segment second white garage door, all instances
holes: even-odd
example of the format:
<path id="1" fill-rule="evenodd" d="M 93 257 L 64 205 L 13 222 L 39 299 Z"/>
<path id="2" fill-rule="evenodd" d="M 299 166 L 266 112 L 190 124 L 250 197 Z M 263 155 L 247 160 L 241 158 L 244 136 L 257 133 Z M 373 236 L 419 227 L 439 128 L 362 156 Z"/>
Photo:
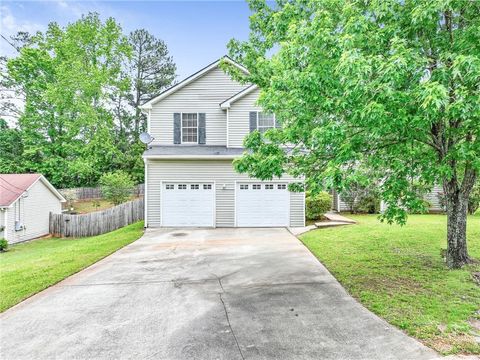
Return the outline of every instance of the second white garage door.
<path id="1" fill-rule="evenodd" d="M 166 182 L 162 184 L 161 207 L 162 226 L 171 227 L 195 226 L 202 227 L 214 227 L 215 198 L 214 183 L 208 183 Z"/>
<path id="2" fill-rule="evenodd" d="M 286 183 L 262 183 L 237 183 L 236 188 L 236 218 L 238 227 L 277 227 L 289 226 L 289 216 L 290 194 Z"/>

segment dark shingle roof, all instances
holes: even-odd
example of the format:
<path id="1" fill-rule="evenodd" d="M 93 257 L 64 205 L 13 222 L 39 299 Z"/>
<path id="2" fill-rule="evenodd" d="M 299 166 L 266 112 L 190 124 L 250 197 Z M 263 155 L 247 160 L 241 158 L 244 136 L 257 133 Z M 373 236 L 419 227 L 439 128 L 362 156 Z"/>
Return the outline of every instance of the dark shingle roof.
<path id="1" fill-rule="evenodd" d="M 152 146 L 151 148 L 144 152 L 143 156 L 239 156 L 244 152 L 244 148 L 228 148 L 225 146 L 194 145 L 176 145 L 174 146 Z"/>

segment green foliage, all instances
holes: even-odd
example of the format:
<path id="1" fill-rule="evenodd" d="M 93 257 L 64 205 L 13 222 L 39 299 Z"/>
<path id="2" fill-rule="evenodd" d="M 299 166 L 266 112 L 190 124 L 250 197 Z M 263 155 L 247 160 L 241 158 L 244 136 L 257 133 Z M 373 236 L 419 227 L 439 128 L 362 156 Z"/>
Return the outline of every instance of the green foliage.
<path id="1" fill-rule="evenodd" d="M 344 183 L 344 188 L 340 191 L 341 198 L 348 206 L 350 212 L 355 213 L 359 212 L 364 213 L 378 213 L 380 209 L 380 202 L 379 185 L 376 179 L 379 177 L 370 170 L 358 167 L 356 169 L 351 171 L 349 175 L 348 182 Z"/>
<path id="2" fill-rule="evenodd" d="M 381 201 L 378 195 L 378 192 L 374 191 L 369 191 L 359 199 L 358 205 L 356 205 L 356 211 L 358 212 L 370 214 L 374 214 L 379 213 L 380 209 L 380 201 Z"/>
<path id="3" fill-rule="evenodd" d="M 0 238 L 0 252 L 2 252 L 7 251 L 8 247 L 8 243 L 7 240 L 6 240 L 2 238 L 1 240 Z"/>
<path id="4" fill-rule="evenodd" d="M 120 25 L 112 18 L 102 21 L 98 14 L 90 13 L 64 27 L 51 22 L 45 32 L 38 32 L 34 37 L 24 32 L 10 38 L 19 54 L 7 61 L 5 57 L 0 58 L 1 73 L 0 84 L 26 103 L 23 110 L 17 109 L 15 97 L 5 99 L 0 105 L 1 112 L 18 119 L 15 128 L 8 128 L 4 122 L 0 122 L 0 146 L 7 151 L 0 151 L 0 172 L 38 172 L 43 174 L 57 187 L 95 186 L 103 173 L 119 169 L 127 171 L 138 183 L 143 181 L 143 162 L 141 155 L 146 148 L 138 140 L 138 133 L 145 130 L 145 115 L 140 112 L 139 104 L 159 92 L 173 81 L 176 69 L 164 42 L 154 37 L 144 30 L 135 31 L 128 37 L 123 34 Z"/>
<path id="5" fill-rule="evenodd" d="M 468 213 L 471 215 L 475 214 L 476 212 L 480 207 L 480 181 L 477 181 L 469 197 L 468 204 Z"/>
<path id="6" fill-rule="evenodd" d="M 261 90 L 258 103 L 265 111 L 274 112 L 283 129 L 267 131 L 262 138 L 253 132 L 245 142 L 249 152 L 235 162 L 236 170 L 267 179 L 284 171 L 296 177 L 305 176 L 308 188 L 346 188 L 354 168 L 361 166 L 377 173 L 380 193 L 387 206 L 383 218 L 390 222 L 405 223 L 409 211 L 421 211 L 424 205 L 417 188 L 431 188 L 436 184 L 444 184 L 448 190 L 450 213 L 464 208 L 458 204 L 469 194 L 480 170 L 480 2 L 415 0 L 355 1 L 318 0 L 278 1 L 272 6 L 263 0 L 251 0 L 250 35 L 247 41 L 232 40 L 229 44 L 230 56 L 250 70 L 247 75 L 227 64 L 223 65 L 237 80 L 257 84 Z M 448 244 L 458 244 L 453 238 L 459 231 L 451 231 Z M 287 152 L 280 150 L 286 147 L 293 149 Z"/>
<path id="7" fill-rule="evenodd" d="M 35 35 L 28 46 L 22 47 L 18 56 L 9 60 L 7 64 L 9 74 L 25 95 L 25 109 L 18 121 L 24 143 L 23 160 L 26 169 L 42 173 L 56 186 L 71 187 L 78 185 L 94 185 L 101 173 L 109 169 L 109 164 L 119 153 L 115 146 L 113 133 L 114 127 L 113 118 L 105 103 L 108 97 L 108 89 L 125 87 L 125 80 L 120 77 L 121 66 L 124 59 L 130 55 L 131 50 L 126 38 L 122 35 L 120 26 L 111 18 L 102 22 L 97 14 L 90 14 L 62 29 L 57 23 L 50 23 L 46 32 Z"/>
<path id="8" fill-rule="evenodd" d="M 101 176 L 99 183 L 100 183 L 103 197 L 115 205 L 118 205 L 126 201 L 131 197 L 132 191 L 134 187 L 134 183 L 130 175 L 124 171 L 118 170 L 118 171 L 107 173 Z"/>
<path id="9" fill-rule="evenodd" d="M 23 152 L 23 142 L 20 131 L 17 129 L 9 127 L 6 120 L 0 118 L 0 173 L 19 173 L 24 171 L 24 169 L 20 157 Z"/>
<path id="10" fill-rule="evenodd" d="M 330 210 L 332 205 L 332 199 L 330 195 L 326 192 L 322 192 L 314 194 L 307 192 L 305 202 L 306 200 L 306 216 L 307 220 L 317 220 L 322 219 L 324 214 Z"/>

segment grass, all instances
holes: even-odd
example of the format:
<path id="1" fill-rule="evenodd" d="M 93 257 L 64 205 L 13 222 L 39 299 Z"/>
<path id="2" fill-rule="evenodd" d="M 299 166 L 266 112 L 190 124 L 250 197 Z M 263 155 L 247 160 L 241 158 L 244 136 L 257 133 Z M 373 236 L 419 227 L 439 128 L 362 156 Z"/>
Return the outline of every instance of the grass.
<path id="1" fill-rule="evenodd" d="M 143 222 L 138 222 L 109 233 L 93 237 L 73 239 L 69 238 L 45 238 L 11 246 L 7 252 L 0 254 L 0 312 L 4 311 L 10 307 L 56 283 L 96 262 L 142 236 L 143 232 Z"/>
<path id="2" fill-rule="evenodd" d="M 97 199 L 99 200 L 89 200 L 77 201 L 72 204 L 75 212 L 81 214 L 104 210 L 113 207 L 114 205 L 106 200 L 102 199 Z"/>
<path id="3" fill-rule="evenodd" d="M 460 270 L 448 270 L 440 254 L 442 249 L 446 249 L 446 217 L 442 215 L 411 215 L 406 226 L 381 224 L 375 215 L 350 216 L 358 221 L 358 225 L 315 230 L 302 235 L 301 239 L 305 244 L 322 262 L 352 295 L 373 312 L 434 349 L 444 354 L 464 353 L 469 354 L 480 354 L 480 344 L 474 339 L 480 335 L 480 285 L 473 280 L 472 274 L 480 271 L 480 263 L 467 266 Z M 468 218 L 468 243 L 470 256 L 480 260 L 480 213 Z"/>
<path id="4" fill-rule="evenodd" d="M 74 209 L 73 211 L 79 214 L 83 214 L 92 212 L 105 210 L 114 206 L 115 205 L 104 199 L 91 199 L 87 200 L 79 200 L 72 203 L 71 205 Z M 132 197 L 126 201 L 129 201 L 137 199 L 137 197 Z"/>

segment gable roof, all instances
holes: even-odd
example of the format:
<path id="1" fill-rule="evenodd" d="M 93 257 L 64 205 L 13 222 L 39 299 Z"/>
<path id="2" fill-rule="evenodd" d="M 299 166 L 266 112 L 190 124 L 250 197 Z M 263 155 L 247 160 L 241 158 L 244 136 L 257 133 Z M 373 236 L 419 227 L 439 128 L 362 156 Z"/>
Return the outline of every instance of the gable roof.
<path id="1" fill-rule="evenodd" d="M 147 101 L 147 102 L 140 106 L 139 105 L 140 109 L 145 110 L 151 109 L 152 105 L 156 103 L 166 97 L 179 90 L 190 83 L 201 77 L 213 69 L 219 66 L 220 62 L 223 60 L 230 63 L 246 73 L 248 73 L 247 69 L 233 60 L 227 56 L 223 56 L 223 57 L 208 65 L 202 69 L 183 80 L 167 89 L 155 97 Z"/>
<path id="2" fill-rule="evenodd" d="M 53 187 L 43 175 L 39 174 L 0 174 L 0 208 L 4 208 L 9 207 L 16 201 L 38 181 L 42 181 L 53 194 L 58 197 L 61 202 L 65 202 L 66 201 L 62 195 Z"/>
<path id="3" fill-rule="evenodd" d="M 225 109 L 230 108 L 232 104 L 246 95 L 250 93 L 258 88 L 258 86 L 254 84 L 252 84 L 226 100 L 219 104 L 222 109 Z"/>

